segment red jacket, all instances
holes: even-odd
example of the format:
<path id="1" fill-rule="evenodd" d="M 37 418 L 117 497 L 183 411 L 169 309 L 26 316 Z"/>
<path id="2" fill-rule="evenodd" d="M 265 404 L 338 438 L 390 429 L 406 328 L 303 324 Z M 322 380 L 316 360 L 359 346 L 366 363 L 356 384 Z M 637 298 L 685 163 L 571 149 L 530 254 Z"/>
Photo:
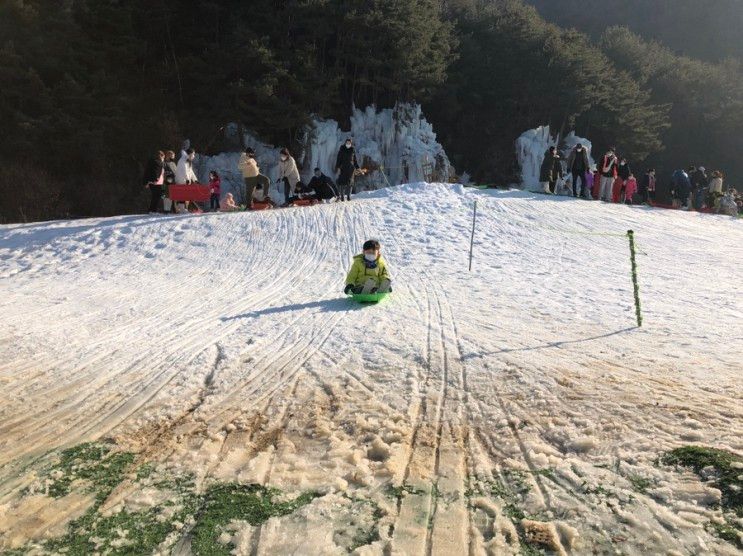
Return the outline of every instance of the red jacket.
<path id="1" fill-rule="evenodd" d="M 213 179 L 210 180 L 209 184 L 210 190 L 213 190 L 212 193 L 218 195 L 220 195 L 221 191 L 221 180 L 218 176 L 217 178 Z"/>

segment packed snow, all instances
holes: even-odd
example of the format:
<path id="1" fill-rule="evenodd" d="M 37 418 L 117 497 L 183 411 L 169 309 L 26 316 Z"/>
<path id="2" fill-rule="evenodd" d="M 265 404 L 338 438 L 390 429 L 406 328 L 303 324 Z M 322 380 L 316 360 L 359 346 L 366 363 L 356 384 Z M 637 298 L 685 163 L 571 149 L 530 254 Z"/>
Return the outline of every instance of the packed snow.
<path id="1" fill-rule="evenodd" d="M 58 535 L 91 504 L 92 495 L 75 491 L 60 500 L 39 494 L 34 486 L 57 449 L 106 438 L 164 473 L 192 473 L 199 492 L 215 481 L 268 484 L 290 494 L 317 490 L 321 495 L 295 512 L 254 525 L 237 519 L 224 527 L 219 540 L 238 554 L 519 554 L 523 539 L 554 554 L 736 554 L 736 547 L 711 533 L 707 524 L 720 518 L 720 492 L 691 473 L 656 463 L 665 450 L 692 443 L 743 453 L 742 385 L 743 301 L 739 290 L 743 240 L 742 222 L 723 217 L 549 197 L 518 191 L 473 191 L 446 184 L 413 184 L 361 195 L 352 202 L 249 213 L 118 217 L 0 227 L 0 385 L 0 548 L 16 548 Z M 361 306 L 341 295 L 348 263 L 367 238 L 379 238 L 392 273 L 394 293 L 379 305 Z M 164 495 L 151 484 L 136 488 L 134 471 L 103 505 L 102 513 L 162 506 Z M 636 233 L 644 326 L 636 329 L 626 229 Z M 176 523 L 168 539 L 177 554 L 189 554 L 189 521 Z M 479 203 L 472 270 L 467 272 L 473 203 Z"/>

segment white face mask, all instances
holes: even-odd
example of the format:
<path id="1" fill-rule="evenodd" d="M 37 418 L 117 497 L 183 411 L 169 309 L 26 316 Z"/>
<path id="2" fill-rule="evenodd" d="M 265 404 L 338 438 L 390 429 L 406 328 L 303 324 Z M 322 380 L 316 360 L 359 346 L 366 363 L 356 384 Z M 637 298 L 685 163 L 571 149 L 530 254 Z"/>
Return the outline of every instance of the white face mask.
<path id="1" fill-rule="evenodd" d="M 372 262 L 376 260 L 377 259 L 377 255 L 374 253 L 364 253 L 364 256 L 367 261 Z"/>
<path id="2" fill-rule="evenodd" d="M 286 156 L 282 156 L 281 159 L 282 161 L 286 161 L 287 159 L 287 157 Z"/>
<path id="3" fill-rule="evenodd" d="M 348 148 L 350 148 L 352 144 L 350 142 L 346 142 L 345 145 Z"/>

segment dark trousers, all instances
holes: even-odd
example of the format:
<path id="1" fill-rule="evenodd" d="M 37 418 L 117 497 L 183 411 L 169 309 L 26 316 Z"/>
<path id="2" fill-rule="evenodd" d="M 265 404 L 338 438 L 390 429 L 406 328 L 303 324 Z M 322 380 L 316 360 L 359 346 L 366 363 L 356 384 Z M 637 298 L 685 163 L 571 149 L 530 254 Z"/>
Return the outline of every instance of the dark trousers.
<path id="1" fill-rule="evenodd" d="M 556 180 L 552 181 L 549 181 L 548 184 L 550 185 L 548 185 L 550 193 L 554 194 L 556 190 Z"/>
<path id="2" fill-rule="evenodd" d="M 289 204 L 290 202 L 291 188 L 288 178 L 285 177 L 283 178 L 284 188 L 285 204 Z"/>
<path id="3" fill-rule="evenodd" d="M 151 199 L 150 201 L 149 212 L 159 212 L 159 205 L 162 195 L 162 185 L 150 185 Z"/>
<path id="4" fill-rule="evenodd" d="M 353 170 L 341 170 L 341 173 L 339 177 L 337 182 L 337 186 L 339 191 L 339 196 L 342 201 L 345 198 L 350 201 L 351 197 L 351 193 L 353 189 L 354 178 L 353 174 Z"/>
<path id="5" fill-rule="evenodd" d="M 219 207 L 219 200 L 220 196 L 216 193 L 212 193 L 210 197 L 210 209 L 213 210 L 217 210 Z"/>
<path id="6" fill-rule="evenodd" d="M 577 180 L 580 178 L 581 182 L 580 196 L 583 197 L 585 196 L 586 185 L 585 174 L 584 172 L 580 172 L 572 171 L 572 181 L 573 193 L 574 197 L 578 196 Z"/>
<path id="7" fill-rule="evenodd" d="M 248 178 L 244 178 L 245 188 L 245 193 L 243 202 L 247 207 L 252 207 L 253 203 L 253 196 L 256 188 L 260 186 L 263 192 L 264 200 L 268 199 L 270 184 L 269 178 L 260 174 L 257 176 Z"/>

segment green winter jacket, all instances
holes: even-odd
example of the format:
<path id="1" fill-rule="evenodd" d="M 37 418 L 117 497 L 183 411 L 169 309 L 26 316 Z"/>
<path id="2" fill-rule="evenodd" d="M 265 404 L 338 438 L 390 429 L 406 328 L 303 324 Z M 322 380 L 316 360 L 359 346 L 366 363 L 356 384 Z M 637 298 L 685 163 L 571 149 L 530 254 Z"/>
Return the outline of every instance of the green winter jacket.
<path id="1" fill-rule="evenodd" d="M 389 279 L 389 275 L 387 269 L 385 261 L 380 254 L 377 260 L 377 266 L 374 268 L 367 268 L 364 261 L 364 255 L 362 254 L 353 257 L 352 265 L 346 279 L 346 285 L 351 284 L 355 286 L 363 286 L 368 278 L 373 278 L 378 286 L 384 279 Z"/>

